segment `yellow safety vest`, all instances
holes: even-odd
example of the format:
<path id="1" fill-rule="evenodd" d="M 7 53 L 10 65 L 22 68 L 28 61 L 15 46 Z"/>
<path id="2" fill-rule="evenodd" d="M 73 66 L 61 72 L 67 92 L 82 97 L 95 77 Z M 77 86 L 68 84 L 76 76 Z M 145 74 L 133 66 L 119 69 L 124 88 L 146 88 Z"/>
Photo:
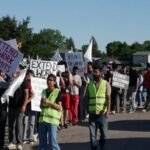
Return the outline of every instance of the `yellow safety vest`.
<path id="1" fill-rule="evenodd" d="M 97 90 L 94 82 L 94 81 L 91 80 L 89 83 L 88 87 L 89 95 L 89 100 L 88 109 L 89 113 L 96 114 L 98 114 L 106 112 L 107 107 L 106 104 L 106 86 L 107 82 L 105 80 L 101 79 L 100 84 Z"/>
<path id="2" fill-rule="evenodd" d="M 59 125 L 61 116 L 61 111 L 57 110 L 53 108 L 48 105 L 43 105 L 45 106 L 41 106 L 41 112 L 39 118 L 39 122 L 45 122 L 47 123 Z M 50 94 L 48 98 L 50 101 L 55 102 L 59 93 L 59 89 L 57 88 L 55 88 Z M 43 94 L 46 98 L 47 97 L 46 93 L 46 89 L 42 91 L 42 96 Z"/>

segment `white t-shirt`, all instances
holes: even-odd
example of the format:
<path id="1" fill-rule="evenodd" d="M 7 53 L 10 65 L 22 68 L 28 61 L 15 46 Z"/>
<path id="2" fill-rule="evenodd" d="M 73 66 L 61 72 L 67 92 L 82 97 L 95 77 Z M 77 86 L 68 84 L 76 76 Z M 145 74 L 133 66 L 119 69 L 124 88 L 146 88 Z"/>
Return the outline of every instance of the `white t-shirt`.
<path id="1" fill-rule="evenodd" d="M 79 95 L 79 88 L 75 85 L 74 84 L 71 88 L 71 95 Z M 79 84 L 81 87 L 82 83 L 81 78 L 77 73 L 77 75 L 73 75 L 73 80 Z"/>

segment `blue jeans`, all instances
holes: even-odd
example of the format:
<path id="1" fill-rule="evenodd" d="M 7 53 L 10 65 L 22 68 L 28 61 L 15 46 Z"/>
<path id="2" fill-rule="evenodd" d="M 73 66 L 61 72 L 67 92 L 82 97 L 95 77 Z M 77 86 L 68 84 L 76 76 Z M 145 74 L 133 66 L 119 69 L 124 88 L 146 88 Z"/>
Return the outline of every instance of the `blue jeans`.
<path id="1" fill-rule="evenodd" d="M 90 114 L 89 117 L 89 124 L 90 136 L 90 140 L 91 148 L 92 150 L 96 150 L 98 146 L 96 136 L 97 138 L 97 129 L 99 129 L 100 134 L 100 138 L 99 143 L 100 147 L 104 147 L 106 140 L 106 138 L 108 130 L 108 124 L 107 120 L 104 115 L 104 113 L 103 115 L 102 113 L 98 115 L 94 114 Z"/>
<path id="2" fill-rule="evenodd" d="M 47 145 L 47 134 L 49 139 L 50 150 L 60 150 L 60 148 L 57 142 L 57 125 L 43 122 L 44 123 L 39 123 L 39 136 L 40 146 L 40 150 L 47 150 L 49 149 Z"/>
<path id="3" fill-rule="evenodd" d="M 30 114 L 25 116 L 24 121 L 24 131 L 23 140 L 28 140 L 33 141 L 34 139 L 34 134 L 35 120 L 35 114 L 31 114 L 33 113 Z"/>

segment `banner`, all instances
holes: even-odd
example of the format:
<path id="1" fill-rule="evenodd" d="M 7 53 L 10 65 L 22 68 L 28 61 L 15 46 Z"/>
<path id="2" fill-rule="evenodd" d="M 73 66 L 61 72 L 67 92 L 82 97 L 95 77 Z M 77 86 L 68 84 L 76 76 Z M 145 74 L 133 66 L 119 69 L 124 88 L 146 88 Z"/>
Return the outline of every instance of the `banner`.
<path id="1" fill-rule="evenodd" d="M 15 79 L 14 79 L 8 88 L 3 94 L 1 98 L 2 103 L 5 103 L 7 99 L 8 96 L 12 96 L 13 97 L 15 92 L 19 87 L 22 83 L 25 77 L 27 70 L 27 68 L 26 68 L 21 71 L 19 76 Z"/>
<path id="2" fill-rule="evenodd" d="M 0 70 L 4 71 L 5 73 L 11 77 L 12 77 L 12 75 L 15 71 L 20 62 L 23 58 L 23 54 L 19 51 L 15 49 L 6 42 L 1 39 L 0 40 Z"/>
<path id="3" fill-rule="evenodd" d="M 41 111 L 40 105 L 41 101 L 41 94 L 44 88 L 45 90 L 47 88 L 47 84 L 45 79 L 38 78 L 32 77 L 31 78 L 31 82 L 32 88 L 35 94 L 34 98 L 31 100 L 31 109 L 34 111 Z"/>
<path id="4" fill-rule="evenodd" d="M 113 76 L 112 86 L 117 87 L 123 89 L 128 89 L 129 80 L 129 76 L 116 72 L 115 73 L 114 71 Z"/>
<path id="5" fill-rule="evenodd" d="M 72 72 L 73 67 L 76 66 L 79 68 L 79 73 L 82 77 L 84 73 L 84 66 L 83 57 L 81 52 L 74 52 L 72 53 L 66 53 L 65 55 L 65 59 L 67 64 L 68 70 Z"/>
<path id="6" fill-rule="evenodd" d="M 35 78 L 36 77 L 42 78 L 46 79 L 49 74 L 51 73 L 55 75 L 56 75 L 57 71 L 57 62 L 51 61 L 37 60 L 31 59 L 30 64 L 30 69 L 34 71 Z"/>

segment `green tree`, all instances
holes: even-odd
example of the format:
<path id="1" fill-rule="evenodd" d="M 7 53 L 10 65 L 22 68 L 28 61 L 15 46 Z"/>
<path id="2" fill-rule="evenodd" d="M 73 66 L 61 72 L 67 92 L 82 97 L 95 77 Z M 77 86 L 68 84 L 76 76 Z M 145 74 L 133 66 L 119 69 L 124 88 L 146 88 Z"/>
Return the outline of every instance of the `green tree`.
<path id="1" fill-rule="evenodd" d="M 146 51 L 150 51 L 150 41 L 144 41 L 143 46 L 144 50 Z"/>
<path id="2" fill-rule="evenodd" d="M 66 39 L 66 46 L 67 50 L 72 50 L 72 48 L 74 52 L 76 48 L 75 47 L 74 41 L 73 40 L 71 36 L 69 39 Z"/>
<path id="3" fill-rule="evenodd" d="M 0 19 L 0 37 L 5 40 L 7 40 L 12 39 L 17 37 L 17 22 L 14 16 L 12 19 L 10 16 L 6 16 L 1 18 Z"/>
<path id="4" fill-rule="evenodd" d="M 97 55 L 100 55 L 100 52 L 98 48 L 98 45 L 95 38 L 94 37 L 93 35 L 91 38 L 92 42 L 93 41 L 92 54 L 93 57 L 97 57 Z"/>
<path id="5" fill-rule="evenodd" d="M 10 16 L 8 16 L 0 18 L 0 37 L 5 40 L 9 40 L 15 38 L 17 39 L 17 42 L 21 42 L 22 44 L 22 51 L 25 55 L 29 52 L 28 51 L 29 44 L 32 38 L 32 28 L 29 28 L 28 26 L 30 22 L 30 17 L 28 17 L 22 21 L 18 23 L 15 17 L 11 18 Z"/>
<path id="6" fill-rule="evenodd" d="M 38 55 L 42 58 L 49 58 L 52 54 L 53 51 L 57 49 L 61 49 L 62 50 L 66 49 L 66 38 L 61 34 L 59 30 L 46 29 L 42 29 L 39 33 L 34 34 L 33 37 L 30 47 L 30 53 L 33 57 L 37 57 L 35 56 Z"/>

